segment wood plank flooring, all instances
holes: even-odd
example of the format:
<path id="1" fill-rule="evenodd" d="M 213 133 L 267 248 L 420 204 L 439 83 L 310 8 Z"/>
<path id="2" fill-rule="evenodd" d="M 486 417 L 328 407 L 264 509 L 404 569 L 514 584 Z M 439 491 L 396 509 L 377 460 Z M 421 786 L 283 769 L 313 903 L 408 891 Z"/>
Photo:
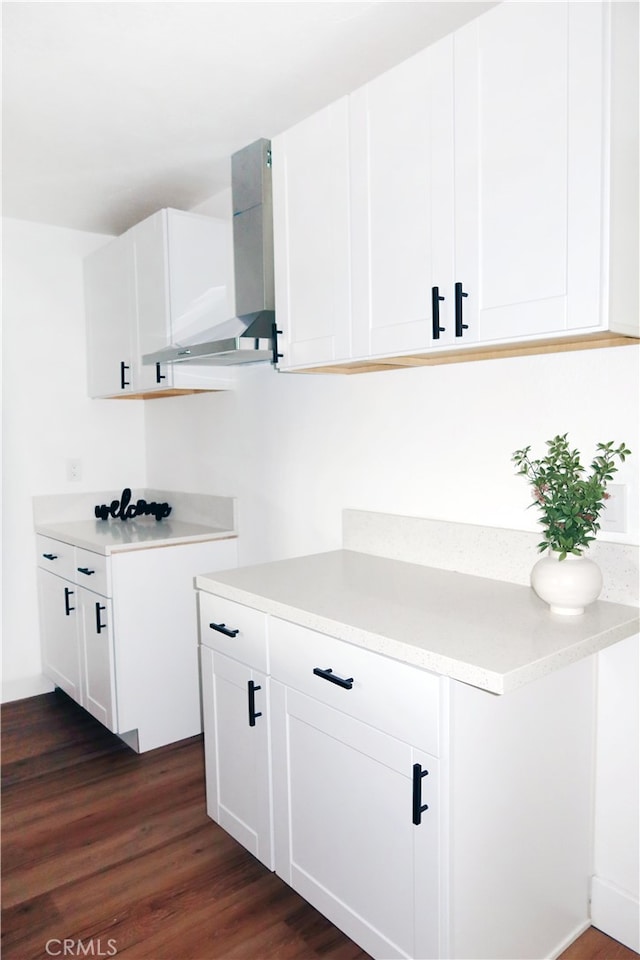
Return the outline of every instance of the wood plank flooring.
<path id="1" fill-rule="evenodd" d="M 206 816 L 202 740 L 195 738 L 138 756 L 61 692 L 2 705 L 2 960 L 47 960 L 51 956 L 115 956 L 133 960 L 315 960 L 368 960 L 368 956 Z M 562 960 L 638 960 L 638 955 L 592 928 L 563 954 Z"/>

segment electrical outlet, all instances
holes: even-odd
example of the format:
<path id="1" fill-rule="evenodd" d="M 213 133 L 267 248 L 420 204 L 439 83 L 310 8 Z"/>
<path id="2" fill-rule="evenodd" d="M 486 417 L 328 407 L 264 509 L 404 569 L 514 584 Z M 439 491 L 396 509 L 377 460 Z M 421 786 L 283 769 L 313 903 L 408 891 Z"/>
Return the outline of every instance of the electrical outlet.
<path id="1" fill-rule="evenodd" d="M 71 458 L 67 460 L 67 480 L 73 482 L 77 482 L 81 480 L 82 476 L 82 462 L 80 458 Z"/>
<path id="2" fill-rule="evenodd" d="M 609 497 L 605 502 L 600 518 L 600 527 L 603 532 L 608 532 L 625 533 L 627 528 L 626 513 L 626 484 L 607 484 L 607 491 Z"/>

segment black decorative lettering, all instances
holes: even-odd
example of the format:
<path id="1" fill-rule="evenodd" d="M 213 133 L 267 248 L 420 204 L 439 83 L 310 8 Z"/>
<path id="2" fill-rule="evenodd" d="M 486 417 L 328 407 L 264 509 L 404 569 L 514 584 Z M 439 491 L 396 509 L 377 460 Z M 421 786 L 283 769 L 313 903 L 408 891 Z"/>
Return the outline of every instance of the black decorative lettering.
<path id="1" fill-rule="evenodd" d="M 113 500 L 110 505 L 104 504 L 95 506 L 94 510 L 96 518 L 104 520 L 119 518 L 122 522 L 140 516 L 154 516 L 157 522 L 171 515 L 172 507 L 167 503 L 148 502 L 140 497 L 135 503 L 131 503 L 132 493 L 130 488 L 123 488 L 120 500 Z"/>

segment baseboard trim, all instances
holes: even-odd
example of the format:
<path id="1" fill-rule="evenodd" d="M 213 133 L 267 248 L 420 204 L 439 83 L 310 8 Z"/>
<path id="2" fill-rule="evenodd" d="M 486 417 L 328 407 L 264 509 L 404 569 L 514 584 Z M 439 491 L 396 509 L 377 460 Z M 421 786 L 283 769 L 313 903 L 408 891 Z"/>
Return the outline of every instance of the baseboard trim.
<path id="1" fill-rule="evenodd" d="M 621 889 L 600 877 L 594 876 L 592 880 L 591 891 L 591 921 L 592 925 L 637 953 L 640 953 L 640 902 L 627 891 Z"/>
<path id="2" fill-rule="evenodd" d="M 556 960 L 588 929 L 592 926 L 592 921 L 588 919 L 582 922 L 574 929 L 572 933 L 563 940 L 560 945 L 558 945 L 550 956 L 548 960 Z"/>
<path id="3" fill-rule="evenodd" d="M 56 688 L 52 681 L 42 675 L 37 675 L 32 677 L 27 677 L 14 680 L 3 681 L 2 686 L 2 703 L 18 700 L 51 692 Z"/>

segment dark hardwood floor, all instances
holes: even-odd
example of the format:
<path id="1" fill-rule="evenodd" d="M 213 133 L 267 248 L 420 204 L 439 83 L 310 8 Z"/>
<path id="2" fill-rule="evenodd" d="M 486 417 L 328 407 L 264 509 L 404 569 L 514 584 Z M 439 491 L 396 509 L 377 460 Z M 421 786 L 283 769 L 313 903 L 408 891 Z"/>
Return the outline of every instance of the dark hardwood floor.
<path id="1" fill-rule="evenodd" d="M 63 694 L 55 693 L 2 705 L 2 960 L 47 960 L 52 956 L 125 957 L 129 960 L 312 960 L 318 956 L 338 960 L 367 960 L 367 955 L 208 818 L 205 810 L 202 738 L 196 738 L 138 756 Z M 567 950 L 560 960 L 637 960 L 639 956 L 592 928 Z"/>

